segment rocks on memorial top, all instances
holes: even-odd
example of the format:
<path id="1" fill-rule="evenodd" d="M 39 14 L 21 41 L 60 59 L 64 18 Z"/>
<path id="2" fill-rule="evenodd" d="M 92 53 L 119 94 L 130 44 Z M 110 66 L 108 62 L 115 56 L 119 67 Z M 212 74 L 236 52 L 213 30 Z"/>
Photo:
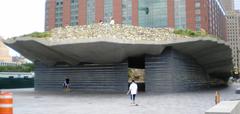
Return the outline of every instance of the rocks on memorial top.
<path id="1" fill-rule="evenodd" d="M 180 39 L 190 38 L 189 36 L 185 36 L 176 34 L 174 33 L 174 29 L 170 28 L 149 28 L 136 26 L 126 25 L 121 25 L 117 24 L 113 25 L 105 24 L 91 24 L 93 25 L 74 26 L 70 26 L 55 28 L 50 31 L 51 35 L 52 36 L 48 39 L 50 40 L 54 40 L 75 39 L 97 38 L 116 38 L 120 40 L 130 40 L 139 41 L 137 40 L 145 41 L 143 40 L 152 41 L 162 41 L 176 39 L 182 38 Z"/>

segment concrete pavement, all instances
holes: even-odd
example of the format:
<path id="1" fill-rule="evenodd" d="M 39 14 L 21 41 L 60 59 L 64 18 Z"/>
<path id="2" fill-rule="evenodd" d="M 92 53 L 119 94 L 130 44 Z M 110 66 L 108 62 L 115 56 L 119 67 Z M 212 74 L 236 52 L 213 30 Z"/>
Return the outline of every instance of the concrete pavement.
<path id="1" fill-rule="evenodd" d="M 214 96 L 217 89 L 198 91 L 193 92 L 175 93 L 161 93 L 157 94 L 139 93 L 136 99 L 139 106 L 131 106 L 129 96 L 122 94 L 93 93 L 70 92 L 66 94 L 63 92 L 59 92 L 55 93 L 51 92 L 36 92 L 32 89 L 16 89 L 14 90 L 7 90 L 13 92 L 14 98 L 14 114 L 202 114 L 214 105 Z M 235 89 L 240 86 L 235 84 L 228 87 L 219 89 L 220 91 L 222 101 L 223 100 L 235 100 L 240 99 L 240 95 L 235 93 Z"/>

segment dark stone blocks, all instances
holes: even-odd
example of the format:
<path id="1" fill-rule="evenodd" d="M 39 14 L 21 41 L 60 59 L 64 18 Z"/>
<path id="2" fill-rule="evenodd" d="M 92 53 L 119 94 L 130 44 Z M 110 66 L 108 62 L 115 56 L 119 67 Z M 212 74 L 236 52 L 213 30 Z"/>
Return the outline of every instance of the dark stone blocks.
<path id="1" fill-rule="evenodd" d="M 147 92 L 171 92 L 188 91 L 201 89 L 209 86 L 209 76 L 205 69 L 191 56 L 180 52 L 172 48 L 166 48 L 160 55 L 156 56 L 150 55 L 146 55 L 139 57 L 133 57 L 129 59 L 128 63 L 108 64 L 90 64 L 80 65 L 76 67 L 47 67 L 42 65 L 36 64 L 35 75 L 35 90 L 59 90 L 63 89 L 62 84 L 67 76 L 70 80 L 71 86 L 70 86 L 72 90 L 84 91 L 91 92 L 126 92 L 128 89 L 128 67 L 134 66 L 141 67 L 145 66 L 145 75 L 144 77 L 145 81 L 144 90 Z"/>
<path id="2" fill-rule="evenodd" d="M 98 65 L 96 64 L 84 65 L 76 67 L 48 67 L 37 65 L 37 67 L 35 71 L 35 89 L 38 90 L 58 90 L 63 89 L 62 86 L 63 82 L 67 76 L 70 80 L 71 86 L 70 86 L 72 90 L 73 90 L 93 92 L 99 91 L 97 92 L 126 92 L 128 88 L 128 75 L 127 77 L 128 69 L 128 64 L 124 63 L 120 64 L 116 64 L 118 65 L 113 64 L 107 65 Z"/>
<path id="3" fill-rule="evenodd" d="M 171 48 L 168 48 L 164 50 L 164 52 L 159 56 L 146 56 L 145 61 L 145 80 L 146 92 L 171 92 L 186 91 L 198 89 L 208 86 L 208 76 L 204 69 L 190 56 L 186 55 L 175 50 Z"/>

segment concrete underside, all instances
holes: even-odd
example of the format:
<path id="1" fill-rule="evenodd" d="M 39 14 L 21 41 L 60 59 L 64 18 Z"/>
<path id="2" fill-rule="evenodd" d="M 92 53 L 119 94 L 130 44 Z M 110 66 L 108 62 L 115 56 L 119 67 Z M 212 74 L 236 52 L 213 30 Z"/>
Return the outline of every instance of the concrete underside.
<path id="1" fill-rule="evenodd" d="M 83 40 L 79 39 L 75 40 L 51 41 L 40 39 L 29 39 L 25 38 L 23 41 L 22 39 L 11 41 L 13 40 L 8 40 L 4 42 L 9 46 L 14 49 L 29 59 L 35 62 L 36 61 L 40 62 L 48 66 L 53 66 L 59 63 L 65 63 L 71 66 L 75 66 L 81 64 L 87 63 L 102 64 L 116 64 L 125 61 L 130 57 L 145 55 L 160 55 L 166 47 L 171 47 L 183 53 L 193 57 L 207 72 L 213 75 L 220 75 L 224 74 L 229 73 L 232 68 L 231 48 L 222 41 L 206 39 L 202 38 L 182 39 L 175 40 L 171 41 L 163 41 L 159 42 L 151 41 L 142 42 L 132 41 L 115 41 L 107 39 L 99 39 Z"/>

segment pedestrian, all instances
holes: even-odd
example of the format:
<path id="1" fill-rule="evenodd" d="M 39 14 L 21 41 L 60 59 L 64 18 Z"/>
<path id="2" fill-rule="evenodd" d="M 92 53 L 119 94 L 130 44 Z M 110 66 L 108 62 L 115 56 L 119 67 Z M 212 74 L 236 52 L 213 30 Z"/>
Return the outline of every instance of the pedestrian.
<path id="1" fill-rule="evenodd" d="M 70 91 L 70 79 L 68 78 L 66 78 L 63 84 L 64 88 L 65 93 L 66 92 Z"/>
<path id="2" fill-rule="evenodd" d="M 101 24 L 102 26 L 103 23 L 102 19 L 101 21 L 100 19 L 99 24 Z"/>
<path id="3" fill-rule="evenodd" d="M 112 18 L 111 16 L 110 25 L 114 25 L 115 23 L 113 16 Z"/>
<path id="4" fill-rule="evenodd" d="M 134 80 L 132 80 L 131 85 L 130 83 L 129 89 L 127 93 L 127 96 L 130 92 L 131 102 L 131 104 L 136 105 L 138 104 L 135 104 L 135 100 L 137 93 L 138 87 Z"/>
<path id="5" fill-rule="evenodd" d="M 215 104 L 219 104 L 221 100 L 221 97 L 219 91 L 216 91 L 215 96 Z"/>

